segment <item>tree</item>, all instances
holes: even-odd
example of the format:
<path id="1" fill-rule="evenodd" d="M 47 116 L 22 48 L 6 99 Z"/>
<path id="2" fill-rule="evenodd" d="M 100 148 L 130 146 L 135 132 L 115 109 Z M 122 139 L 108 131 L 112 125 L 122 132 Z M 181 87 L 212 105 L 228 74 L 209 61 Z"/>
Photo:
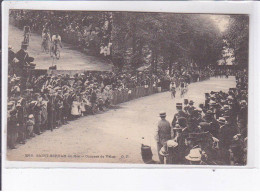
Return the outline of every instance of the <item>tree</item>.
<path id="1" fill-rule="evenodd" d="M 127 17 L 127 12 L 113 12 L 112 17 L 112 30 L 111 34 L 112 50 L 112 61 L 114 65 L 120 69 L 122 69 L 122 68 L 124 64 L 125 54 L 127 46 L 126 42 L 127 28 L 127 23 L 126 25 Z"/>
<path id="2" fill-rule="evenodd" d="M 213 21 L 206 16 L 199 14 L 181 14 L 159 13 L 143 13 L 126 12 L 122 13 L 117 13 L 119 18 L 113 18 L 117 22 L 113 22 L 113 34 L 115 45 L 121 44 L 122 50 L 117 47 L 113 47 L 118 53 L 119 49 L 122 57 L 123 56 L 125 62 L 128 61 L 128 64 L 134 69 L 139 67 L 148 57 L 153 71 L 156 72 L 158 68 L 161 68 L 161 63 L 167 66 L 170 72 L 173 67 L 173 64 L 180 63 L 183 65 L 191 63 L 191 62 L 199 64 L 201 66 L 212 64 L 216 64 L 221 56 L 222 44 L 222 36 L 220 32 L 214 24 Z M 145 54 L 144 49 L 149 50 L 148 54 Z"/>
<path id="3" fill-rule="evenodd" d="M 235 62 L 239 67 L 248 68 L 248 60 L 249 40 L 249 19 L 248 15 L 231 15 L 229 21 L 230 24 L 225 34 L 225 37 L 228 43 L 229 47 L 233 49 L 234 50 L 234 54 Z"/>

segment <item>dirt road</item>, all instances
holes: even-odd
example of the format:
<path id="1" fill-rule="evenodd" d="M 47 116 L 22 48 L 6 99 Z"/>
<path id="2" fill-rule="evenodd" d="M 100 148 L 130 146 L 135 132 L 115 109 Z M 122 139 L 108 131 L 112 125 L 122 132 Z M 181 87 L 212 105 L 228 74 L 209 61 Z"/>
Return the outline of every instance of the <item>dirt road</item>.
<path id="1" fill-rule="evenodd" d="M 119 109 L 109 110 L 104 113 L 91 116 L 83 117 L 57 129 L 52 132 L 48 131 L 43 134 L 28 141 L 25 145 L 20 145 L 16 150 L 8 150 L 7 155 L 9 159 L 14 160 L 45 161 L 84 162 L 139 163 L 143 163 L 140 152 L 142 137 L 144 137 L 144 143 L 152 146 L 152 150 L 154 155 L 153 159 L 158 160 L 156 148 L 156 143 L 154 139 L 154 132 L 157 126 L 159 120 L 158 113 L 162 110 L 167 111 L 167 120 L 171 121 L 176 112 L 175 105 L 176 102 L 183 102 L 178 91 L 176 100 L 171 99 L 170 92 L 159 93 L 146 97 L 134 100 L 120 105 Z M 235 77 L 227 78 L 212 78 L 209 80 L 197 83 L 192 83 L 189 87 L 188 92 L 184 98 L 192 99 L 195 103 L 195 106 L 204 102 L 204 93 L 212 90 L 217 91 L 226 91 L 231 87 L 235 87 Z M 56 154 L 56 157 L 50 157 Z"/>
<path id="2" fill-rule="evenodd" d="M 110 71 L 113 65 L 103 60 L 93 56 L 89 56 L 80 52 L 76 50 L 71 49 L 71 45 L 63 43 L 63 48 L 60 49 L 61 53 L 61 56 L 59 60 L 54 60 L 54 64 L 57 65 L 57 70 L 89 70 L 106 71 Z M 32 33 L 30 37 L 30 43 L 28 49 L 29 56 L 35 57 L 36 69 L 48 69 L 52 65 L 53 61 L 49 54 L 42 52 L 41 47 L 41 38 L 38 34 Z M 20 49 L 21 43 L 23 39 L 23 31 L 17 28 L 10 24 L 9 27 L 9 43 L 13 48 L 16 53 Z"/>

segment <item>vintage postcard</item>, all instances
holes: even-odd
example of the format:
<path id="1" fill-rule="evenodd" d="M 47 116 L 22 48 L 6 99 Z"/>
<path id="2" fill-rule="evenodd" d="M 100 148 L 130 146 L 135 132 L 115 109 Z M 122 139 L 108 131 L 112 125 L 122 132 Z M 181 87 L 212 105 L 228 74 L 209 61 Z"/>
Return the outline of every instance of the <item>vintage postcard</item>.
<path id="1" fill-rule="evenodd" d="M 249 45 L 249 15 L 243 14 L 188 13 L 107 11 L 71 10 L 67 6 L 67 10 L 9 9 L 8 44 L 8 78 L 7 97 L 6 159 L 10 161 L 31 162 L 109 163 L 132 164 L 198 165 L 247 166 L 248 128 L 248 77 Z"/>

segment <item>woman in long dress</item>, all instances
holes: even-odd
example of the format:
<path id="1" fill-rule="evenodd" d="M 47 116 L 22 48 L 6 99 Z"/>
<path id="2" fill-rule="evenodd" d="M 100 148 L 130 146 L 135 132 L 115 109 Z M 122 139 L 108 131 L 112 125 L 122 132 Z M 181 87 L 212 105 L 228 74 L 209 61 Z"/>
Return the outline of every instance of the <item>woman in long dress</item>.
<path id="1" fill-rule="evenodd" d="M 80 116 L 81 112 L 80 114 L 81 111 L 80 110 L 80 102 L 78 100 L 78 96 L 72 103 L 71 115 L 75 118 Z"/>
<path id="2" fill-rule="evenodd" d="M 81 116 L 84 116 L 86 114 L 85 103 L 82 96 L 80 98 L 80 104 Z M 83 95 L 83 94 L 82 93 L 82 95 Z"/>

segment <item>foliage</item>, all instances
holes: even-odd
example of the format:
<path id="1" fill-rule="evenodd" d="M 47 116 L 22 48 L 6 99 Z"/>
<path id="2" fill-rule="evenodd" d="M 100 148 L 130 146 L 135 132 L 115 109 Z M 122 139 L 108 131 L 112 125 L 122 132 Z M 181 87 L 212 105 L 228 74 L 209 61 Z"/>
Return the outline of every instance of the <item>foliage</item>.
<path id="1" fill-rule="evenodd" d="M 212 64 L 216 64 L 221 56 L 222 44 L 223 43 L 221 34 L 210 18 L 205 15 L 195 14 L 178 14 L 156 13 L 145 13 L 123 12 L 118 12 L 113 14 L 113 28 L 112 32 L 114 39 L 112 40 L 113 46 L 115 41 L 117 46 L 119 42 L 125 46 L 117 47 L 118 46 L 113 47 L 113 53 L 119 53 L 126 58 L 130 58 L 129 63 L 135 68 L 139 68 L 145 60 L 148 57 L 154 71 L 156 71 L 161 60 L 170 67 L 174 64 L 179 63 L 184 64 L 195 63 L 199 66 L 202 66 Z M 150 54 L 145 56 L 144 48 L 149 48 Z"/>
<path id="2" fill-rule="evenodd" d="M 234 51 L 235 62 L 238 66 L 248 68 L 248 56 L 249 44 L 248 46 L 249 38 L 249 17 L 246 15 L 231 15 L 229 21 L 230 24 L 225 34 L 226 39 L 229 47 L 233 49 Z"/>

